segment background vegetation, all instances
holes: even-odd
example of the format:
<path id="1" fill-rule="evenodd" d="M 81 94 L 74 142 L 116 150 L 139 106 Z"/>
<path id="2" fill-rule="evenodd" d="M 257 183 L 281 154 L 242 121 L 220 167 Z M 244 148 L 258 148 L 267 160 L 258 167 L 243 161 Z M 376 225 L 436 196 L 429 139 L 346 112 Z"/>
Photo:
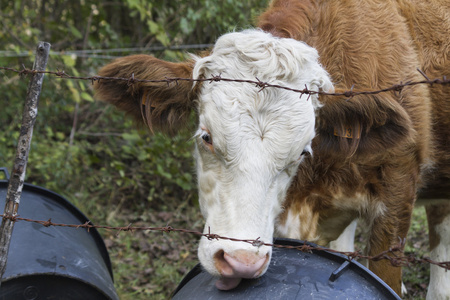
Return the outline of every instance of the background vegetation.
<path id="1" fill-rule="evenodd" d="M 48 188 L 64 196 L 86 214 L 95 224 L 149 226 L 170 226 L 201 230 L 203 223 L 199 213 L 191 154 L 192 146 L 189 129 L 172 139 L 158 134 L 151 136 L 146 130 L 140 130 L 119 111 L 94 100 L 89 81 L 67 80 L 46 76 L 40 100 L 39 113 L 34 133 L 27 172 L 27 182 Z M 207 0 L 178 1 L 174 0 L 104 0 L 98 1 L 20 0 L 12 1 L 0 0 L 0 66 L 17 68 L 32 67 L 34 49 L 38 41 L 47 41 L 53 45 L 47 70 L 64 70 L 68 75 L 94 76 L 98 69 L 115 57 L 137 53 L 147 53 L 166 60 L 182 60 L 188 51 L 197 51 L 214 42 L 220 34 L 236 29 L 250 27 L 253 18 L 269 1 Z M 102 231 L 113 262 L 116 286 L 121 299 L 166 299 L 185 273 L 196 264 L 197 237 L 176 233 L 166 234 L 150 232 L 121 233 Z M 8 71 L 0 71 L 0 167 L 12 167 L 28 80 Z M 428 280 L 423 270 L 416 269 L 406 271 L 416 297 L 420 298 Z M 417 214 L 419 240 L 408 249 L 427 251 L 423 238 L 424 212 Z"/>

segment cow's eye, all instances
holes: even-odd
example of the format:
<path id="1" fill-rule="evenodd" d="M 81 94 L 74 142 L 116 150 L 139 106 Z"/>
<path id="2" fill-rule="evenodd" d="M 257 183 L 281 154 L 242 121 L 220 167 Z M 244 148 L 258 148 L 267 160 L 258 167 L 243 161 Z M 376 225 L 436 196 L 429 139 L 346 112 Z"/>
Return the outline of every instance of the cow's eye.
<path id="1" fill-rule="evenodd" d="M 205 132 L 206 133 L 203 133 L 201 137 L 205 143 L 209 146 L 212 146 L 212 139 L 210 134 Z"/>
<path id="2" fill-rule="evenodd" d="M 213 140 L 212 136 L 209 130 L 204 127 L 200 127 L 199 131 L 197 136 L 202 139 L 203 144 L 204 148 L 208 149 L 209 150 L 213 153 L 214 153 Z"/>

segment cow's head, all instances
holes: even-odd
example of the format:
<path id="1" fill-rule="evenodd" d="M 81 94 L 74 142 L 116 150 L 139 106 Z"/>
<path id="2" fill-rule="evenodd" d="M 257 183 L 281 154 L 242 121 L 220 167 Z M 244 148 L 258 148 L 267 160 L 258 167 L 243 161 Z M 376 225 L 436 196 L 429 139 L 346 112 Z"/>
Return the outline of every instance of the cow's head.
<path id="1" fill-rule="evenodd" d="M 95 85 L 99 98 L 114 104 L 147 123 L 151 128 L 164 130 L 170 133 L 174 133 L 193 107 L 198 112 L 198 128 L 195 134 L 198 183 L 201 210 L 206 220 L 205 231 L 228 237 L 240 239 L 258 239 L 264 242 L 272 242 L 275 220 L 282 210 L 283 201 L 291 181 L 304 156 L 311 152 L 310 144 L 315 134 L 315 108 L 320 106 L 317 95 L 304 95 L 283 89 L 269 87 L 262 89 L 254 84 L 227 81 L 195 83 L 181 80 L 176 83 L 135 82 L 132 86 L 128 82 L 107 81 L 103 80 Z M 226 34 L 219 39 L 211 53 L 204 57 L 195 57 L 191 62 L 169 63 L 144 55 L 121 58 L 100 70 L 100 76 L 115 77 L 129 77 L 133 72 L 135 78 L 156 80 L 168 77 L 210 78 L 219 75 L 223 78 L 258 80 L 298 89 L 307 88 L 314 91 L 321 89 L 332 91 L 333 87 L 327 74 L 318 62 L 318 53 L 306 44 L 290 39 L 280 39 L 258 30 Z M 209 239 L 202 237 L 199 248 L 199 259 L 208 272 L 221 278 L 216 285 L 221 289 L 233 289 L 242 278 L 253 278 L 262 275 L 267 268 L 271 255 L 271 248 L 266 246 L 256 247 L 248 243 L 219 239 Z"/>

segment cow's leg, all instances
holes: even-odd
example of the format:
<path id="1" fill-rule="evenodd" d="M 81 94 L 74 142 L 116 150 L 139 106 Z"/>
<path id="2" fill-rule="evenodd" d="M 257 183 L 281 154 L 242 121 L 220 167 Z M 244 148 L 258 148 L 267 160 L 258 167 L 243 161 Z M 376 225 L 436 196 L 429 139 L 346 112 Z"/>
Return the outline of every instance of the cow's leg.
<path id="1" fill-rule="evenodd" d="M 345 252 L 355 252 L 354 244 L 355 234 L 357 226 L 357 221 L 356 219 L 350 223 L 342 233 L 339 238 L 334 241 L 330 242 L 329 248 L 340 251 Z M 402 281 L 401 294 L 406 296 L 407 292 L 406 287 Z M 367 267 L 368 267 L 368 261 L 364 259 L 364 260 L 358 261 Z"/>
<path id="2" fill-rule="evenodd" d="M 430 205 L 426 206 L 429 230 L 430 248 L 431 252 L 430 255 L 432 260 L 441 262 L 444 261 L 450 261 L 450 202 L 442 204 Z M 450 271 L 447 271 L 443 268 L 432 264 L 430 267 L 430 281 L 427 294 L 427 299 L 430 300 L 450 300 Z"/>
<path id="3" fill-rule="evenodd" d="M 375 256 L 382 252 L 390 249 L 399 244 L 401 240 L 405 239 L 410 225 L 411 216 L 414 199 L 409 202 L 397 202 L 397 204 L 401 203 L 404 205 L 398 205 L 394 207 L 386 207 L 385 213 L 379 216 L 374 219 L 370 233 L 368 249 L 368 256 Z M 390 261 L 386 259 L 383 259 L 378 261 L 369 260 L 369 269 L 379 276 L 384 281 L 399 295 L 402 295 L 402 271 L 401 267 L 396 267 L 392 265 Z M 393 256 L 390 252 L 388 256 Z"/>
<path id="4" fill-rule="evenodd" d="M 352 223 L 350 223 L 344 231 L 339 237 L 339 238 L 334 241 L 330 242 L 329 247 L 332 249 L 345 252 L 355 252 L 354 244 L 355 234 L 358 222 L 356 218 Z M 402 285 L 401 290 L 402 296 L 407 295 L 407 290 L 405 285 L 402 280 Z M 368 261 L 365 259 L 363 259 L 358 261 L 367 268 L 368 266 Z"/>
<path id="5" fill-rule="evenodd" d="M 349 252 L 353 252 L 354 250 L 354 243 L 355 233 L 357 225 L 357 220 L 355 219 L 348 225 L 339 237 L 339 238 L 331 242 L 330 241 L 329 247 L 332 249 L 345 252 L 345 251 Z"/>

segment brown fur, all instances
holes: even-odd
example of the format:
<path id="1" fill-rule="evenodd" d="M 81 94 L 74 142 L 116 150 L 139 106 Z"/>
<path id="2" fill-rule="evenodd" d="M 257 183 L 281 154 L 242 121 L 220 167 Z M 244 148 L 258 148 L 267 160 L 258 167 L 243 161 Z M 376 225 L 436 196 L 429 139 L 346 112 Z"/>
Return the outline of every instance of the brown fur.
<path id="1" fill-rule="evenodd" d="M 354 216 L 361 216 L 369 223 L 371 235 L 368 247 L 369 254 L 373 255 L 388 249 L 406 236 L 417 189 L 422 188 L 422 196 L 449 198 L 450 144 L 450 88 L 446 86 L 417 86 L 405 88 L 400 92 L 350 98 L 321 97 L 324 107 L 318 111 L 317 136 L 313 142 L 314 155 L 301 166 L 287 198 L 285 214 L 280 217 L 281 224 L 285 221 L 288 211 L 297 210 L 301 219 L 310 220 L 298 208 L 305 205 L 312 206 L 314 215 L 318 214 L 317 234 L 309 232 L 309 236 L 320 235 L 318 243 L 325 244 L 336 238 Z M 328 71 L 337 87 L 348 90 L 354 85 L 359 89 L 379 89 L 403 82 L 423 80 L 416 68 L 421 68 L 430 78 L 450 76 L 450 9 L 442 6 L 443 1 L 397 1 L 319 1 L 314 5 L 309 1 L 293 1 L 281 0 L 272 2 L 269 9 L 259 18 L 259 26 L 283 37 L 299 37 L 318 50 L 323 65 Z M 400 294 L 401 280 L 401 268 L 394 268 L 387 262 L 370 262 L 369 267 Z M 361 137 L 359 141 L 334 136 L 333 129 L 337 126 L 356 126 L 361 125 Z M 429 218 L 443 219 L 448 210 L 430 210 Z M 296 11 L 298 16 L 294 21 L 282 17 Z M 380 203 L 386 207 L 383 214 L 374 214 Z M 430 231 L 433 235 L 433 228 L 441 222 L 431 221 Z M 349 214 L 349 218 L 342 218 L 343 213 Z M 357 196 L 361 201 L 351 202 Z M 307 228 L 315 228 L 310 223 Z"/>
<path id="2" fill-rule="evenodd" d="M 103 79 L 95 83 L 96 97 L 101 100 L 108 102 L 123 110 L 133 116 L 136 120 L 146 123 L 151 130 L 155 129 L 163 131 L 170 134 L 176 133 L 186 122 L 193 105 L 191 93 L 193 83 L 190 81 L 179 81 L 170 83 L 162 82 L 132 82 Z M 133 74 L 135 79 L 160 80 L 167 78 L 192 78 L 192 71 L 193 63 L 189 61 L 184 63 L 173 63 L 159 60 L 149 55 L 135 55 L 117 59 L 104 67 L 99 72 L 99 76 L 106 77 L 130 78 Z"/>
<path id="3" fill-rule="evenodd" d="M 400 91 L 367 96 L 343 97 L 321 96 L 320 101 L 325 104 L 318 112 L 316 129 L 317 135 L 313 142 L 314 155 L 306 158 L 300 167 L 287 196 L 284 213 L 279 218 L 280 224 L 286 222 L 288 211 L 299 213 L 302 222 L 300 231 L 304 237 L 318 237 L 317 243 L 325 244 L 337 237 L 352 219 L 359 216 L 366 220 L 370 230 L 368 254 L 374 255 L 396 244 L 407 235 L 412 210 L 419 190 L 422 199 L 450 199 L 450 161 L 450 87 L 442 85 L 417 85 L 406 87 Z M 259 27 L 277 36 L 304 41 L 318 50 L 322 64 L 329 73 L 337 89 L 348 90 L 353 86 L 360 90 L 377 90 L 403 82 L 424 80 L 416 68 L 422 69 L 429 78 L 450 76 L 450 4 L 442 0 L 355 1 L 274 0 L 258 20 Z M 142 120 L 141 105 L 143 96 L 146 108 L 144 120 L 152 127 L 172 133 L 180 127 L 193 107 L 196 91 L 192 91 L 192 83 L 184 81 L 173 83 L 137 83 L 132 85 L 122 82 L 102 80 L 95 85 L 97 97 L 113 104 Z M 167 63 L 148 56 L 132 56 L 117 60 L 100 71 L 100 76 L 129 77 L 132 72 L 136 78 L 161 79 L 168 77 L 191 77 L 193 63 Z M 400 294 L 401 284 L 401 269 L 391 266 L 388 261 L 370 262 L 370 268 Z M 439 209 L 428 208 L 430 234 L 435 236 L 431 245 L 435 247 L 439 241 L 434 229 L 449 212 L 450 202 L 446 201 Z M 334 135 L 334 129 L 343 127 L 359 128 L 360 139 L 347 139 Z"/>

